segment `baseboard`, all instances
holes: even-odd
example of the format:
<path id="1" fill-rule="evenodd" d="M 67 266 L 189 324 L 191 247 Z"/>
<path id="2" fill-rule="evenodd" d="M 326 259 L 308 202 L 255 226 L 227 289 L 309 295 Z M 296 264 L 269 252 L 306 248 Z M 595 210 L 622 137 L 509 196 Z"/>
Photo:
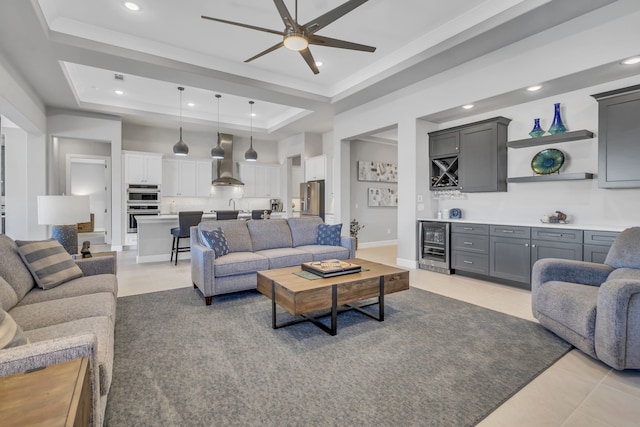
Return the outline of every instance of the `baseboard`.
<path id="1" fill-rule="evenodd" d="M 368 248 L 384 246 L 393 245 L 397 245 L 397 240 L 390 240 L 386 241 L 368 242 L 364 243 L 358 242 L 358 248 Z"/>
<path id="2" fill-rule="evenodd" d="M 417 269 L 418 265 L 418 262 L 414 260 L 398 258 L 396 260 L 396 265 L 407 268 L 413 269 Z"/>

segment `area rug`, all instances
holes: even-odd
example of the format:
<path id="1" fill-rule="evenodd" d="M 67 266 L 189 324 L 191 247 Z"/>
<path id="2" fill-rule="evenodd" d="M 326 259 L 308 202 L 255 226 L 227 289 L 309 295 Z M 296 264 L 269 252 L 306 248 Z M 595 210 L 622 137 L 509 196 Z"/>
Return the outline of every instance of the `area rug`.
<path id="1" fill-rule="evenodd" d="M 215 298 L 212 306 L 205 306 L 203 299 L 194 288 L 182 289 L 118 298 L 113 378 L 106 413 L 105 426 L 325 426 L 367 425 L 408 426 L 469 426 L 477 423 L 567 352 L 570 346 L 535 323 L 413 288 L 385 297 L 385 322 L 378 322 L 354 311 L 338 314 L 338 335 L 332 337 L 308 322 L 275 330 L 271 329 L 271 302 L 254 290 Z"/>

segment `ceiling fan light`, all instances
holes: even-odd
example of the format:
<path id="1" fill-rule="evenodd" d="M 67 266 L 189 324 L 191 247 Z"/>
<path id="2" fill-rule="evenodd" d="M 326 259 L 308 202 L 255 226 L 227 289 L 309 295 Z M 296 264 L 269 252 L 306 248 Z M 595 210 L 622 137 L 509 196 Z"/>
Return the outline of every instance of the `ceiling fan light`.
<path id="1" fill-rule="evenodd" d="M 285 36 L 284 41 L 284 46 L 289 49 L 295 51 L 300 51 L 306 49 L 308 46 L 308 42 L 304 35 L 299 33 L 293 33 L 289 34 Z"/>

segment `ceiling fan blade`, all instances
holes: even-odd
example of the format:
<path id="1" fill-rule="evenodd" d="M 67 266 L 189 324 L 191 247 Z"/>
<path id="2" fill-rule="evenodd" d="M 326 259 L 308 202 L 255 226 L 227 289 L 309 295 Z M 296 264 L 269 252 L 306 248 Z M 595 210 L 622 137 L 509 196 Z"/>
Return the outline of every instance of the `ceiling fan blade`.
<path id="1" fill-rule="evenodd" d="M 309 49 L 307 48 L 305 49 L 300 51 L 300 53 L 307 63 L 309 67 L 310 67 L 314 74 L 318 74 L 319 70 L 311 53 Z"/>
<path id="2" fill-rule="evenodd" d="M 351 0 L 312 20 L 302 26 L 308 34 L 312 34 L 328 25 L 368 1 L 369 0 Z"/>
<path id="3" fill-rule="evenodd" d="M 267 49 L 248 59 L 244 61 L 245 63 L 250 62 L 254 60 L 283 46 L 284 45 L 283 41 L 282 41 L 277 44 Z"/>
<path id="4" fill-rule="evenodd" d="M 202 15 L 201 18 L 228 24 L 241 27 L 255 30 L 274 34 L 282 36 L 284 35 L 282 31 L 278 31 L 260 27 L 250 25 L 231 21 L 211 17 Z"/>
<path id="5" fill-rule="evenodd" d="M 273 0 L 277 8 L 285 27 L 290 27 L 296 30 L 298 29 L 298 24 L 293 18 L 290 14 L 283 0 Z"/>
<path id="6" fill-rule="evenodd" d="M 332 38 L 317 35 L 313 35 L 308 38 L 309 45 L 310 44 L 321 46 L 355 50 L 361 51 L 372 52 L 376 51 L 376 47 L 369 46 L 360 44 Z"/>

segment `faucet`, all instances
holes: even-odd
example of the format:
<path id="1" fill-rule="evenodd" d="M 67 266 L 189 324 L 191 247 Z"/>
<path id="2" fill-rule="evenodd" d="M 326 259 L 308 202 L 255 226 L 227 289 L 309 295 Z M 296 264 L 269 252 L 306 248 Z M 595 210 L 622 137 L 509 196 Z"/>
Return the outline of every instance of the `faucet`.
<path id="1" fill-rule="evenodd" d="M 234 212 L 236 210 L 235 201 L 232 197 L 229 201 L 229 205 L 230 207 L 233 202 L 233 208 Z"/>

